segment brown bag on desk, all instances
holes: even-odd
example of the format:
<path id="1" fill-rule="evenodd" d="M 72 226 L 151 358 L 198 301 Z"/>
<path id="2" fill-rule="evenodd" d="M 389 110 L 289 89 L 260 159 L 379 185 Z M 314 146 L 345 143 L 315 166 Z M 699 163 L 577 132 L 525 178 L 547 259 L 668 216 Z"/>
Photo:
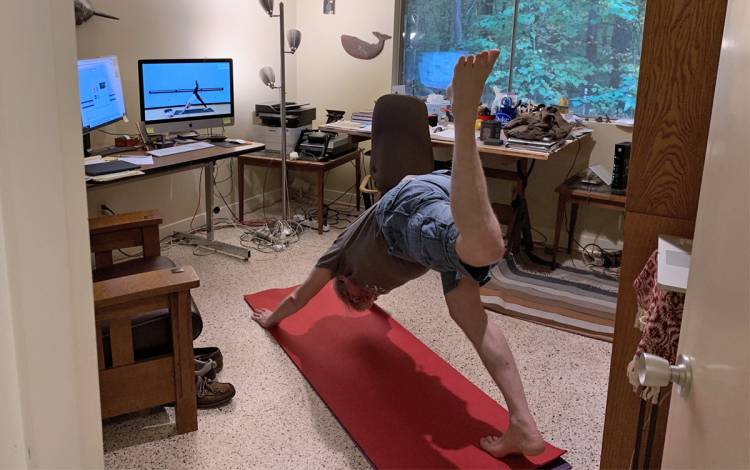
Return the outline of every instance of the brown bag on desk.
<path id="1" fill-rule="evenodd" d="M 557 141 L 563 139 L 568 136 L 573 126 L 564 119 L 560 114 L 558 109 L 554 107 L 548 107 L 539 111 L 523 114 L 510 121 L 504 128 L 505 133 L 507 137 L 536 141 L 548 140 Z"/>

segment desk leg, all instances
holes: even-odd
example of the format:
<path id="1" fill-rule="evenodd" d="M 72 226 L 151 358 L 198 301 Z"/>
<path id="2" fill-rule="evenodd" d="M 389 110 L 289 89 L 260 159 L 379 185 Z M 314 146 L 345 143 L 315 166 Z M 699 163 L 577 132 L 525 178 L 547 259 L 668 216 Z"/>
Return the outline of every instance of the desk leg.
<path id="1" fill-rule="evenodd" d="M 572 254 L 572 245 L 574 238 L 575 227 L 577 219 L 579 204 L 575 203 L 571 203 L 571 213 L 570 224 L 568 229 L 567 252 L 568 254 Z"/>
<path id="2" fill-rule="evenodd" d="M 244 224 L 244 192 L 245 188 L 244 175 L 244 163 L 242 158 L 237 158 L 238 176 L 238 183 L 237 181 L 238 189 L 238 207 L 239 211 L 238 218 L 240 224 Z"/>
<path id="3" fill-rule="evenodd" d="M 355 162 L 356 162 L 355 179 L 356 209 L 358 213 L 360 210 L 360 201 L 361 197 L 360 193 L 361 175 L 362 151 L 360 150 L 357 155 Z"/>
<path id="4" fill-rule="evenodd" d="M 558 204 L 556 218 L 554 238 L 554 242 L 552 246 L 552 262 L 553 268 L 556 267 L 556 259 L 560 236 L 563 223 L 564 219 L 565 209 L 566 203 L 561 193 L 558 197 Z"/>
<path id="5" fill-rule="evenodd" d="M 213 189 L 214 182 L 213 177 L 215 166 L 215 162 L 208 162 L 204 168 L 205 176 L 204 174 L 205 190 L 205 205 L 206 227 L 206 239 L 210 242 L 214 241 L 213 222 Z"/>
<path id="6" fill-rule="evenodd" d="M 323 170 L 319 170 L 318 173 L 318 233 L 323 234 L 324 212 L 324 195 L 325 177 L 325 173 Z"/>
<path id="7" fill-rule="evenodd" d="M 246 248 L 225 243 L 214 240 L 213 219 L 213 189 L 214 183 L 213 174 L 215 162 L 208 162 L 204 168 L 205 190 L 206 232 L 206 236 L 202 237 L 194 234 L 176 232 L 174 235 L 175 240 L 191 245 L 202 247 L 220 253 L 247 261 L 250 257 L 250 250 Z"/>

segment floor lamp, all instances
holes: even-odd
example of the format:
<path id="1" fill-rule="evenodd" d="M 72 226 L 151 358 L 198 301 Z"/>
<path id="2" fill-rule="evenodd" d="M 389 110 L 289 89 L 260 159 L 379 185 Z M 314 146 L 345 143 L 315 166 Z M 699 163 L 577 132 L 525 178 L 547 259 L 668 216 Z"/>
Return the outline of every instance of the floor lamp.
<path id="1" fill-rule="evenodd" d="M 281 153 L 282 203 L 282 217 L 280 224 L 279 236 L 282 240 L 293 231 L 289 223 L 288 183 L 287 178 L 287 160 L 288 154 L 287 150 L 286 93 L 286 71 L 285 62 L 286 54 L 294 54 L 300 45 L 301 39 L 301 32 L 296 29 L 290 29 L 287 34 L 290 51 L 286 50 L 284 34 L 284 3 L 279 1 L 279 13 L 274 16 L 274 0 L 259 0 L 262 7 L 270 17 L 278 17 L 280 26 L 279 34 L 280 46 L 280 86 L 276 86 L 276 80 L 273 68 L 269 66 L 263 67 L 260 71 L 260 77 L 263 82 L 272 89 L 280 89 L 280 95 Z"/>

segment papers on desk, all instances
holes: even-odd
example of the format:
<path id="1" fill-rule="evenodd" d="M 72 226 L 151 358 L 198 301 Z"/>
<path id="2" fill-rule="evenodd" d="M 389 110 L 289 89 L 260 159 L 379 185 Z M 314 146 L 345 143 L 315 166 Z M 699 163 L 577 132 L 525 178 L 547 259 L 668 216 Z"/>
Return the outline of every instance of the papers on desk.
<path id="1" fill-rule="evenodd" d="M 90 178 L 90 181 L 98 182 L 101 183 L 134 176 L 142 175 L 146 174 L 142 171 L 138 170 L 130 170 L 116 173 L 112 173 L 93 177 Z M 86 180 L 89 181 L 89 179 Z"/>
<path id="2" fill-rule="evenodd" d="M 84 166 L 95 164 L 103 163 L 107 161 L 102 157 L 98 155 L 94 155 L 96 156 L 85 157 L 84 160 Z"/>
<path id="3" fill-rule="evenodd" d="M 153 157 L 146 155 L 129 155 L 123 156 L 118 157 L 118 160 L 128 162 L 139 166 L 152 165 L 154 164 Z"/>
<path id="4" fill-rule="evenodd" d="M 437 132 L 433 130 L 431 132 L 431 138 L 438 140 L 455 141 L 455 127 L 447 127 L 449 128 L 442 129 Z"/>
<path id="5" fill-rule="evenodd" d="M 341 120 L 336 122 L 330 123 L 325 124 L 325 127 L 344 130 L 357 130 L 365 132 L 371 131 L 371 124 L 366 124 L 357 122 Z"/>
<path id="6" fill-rule="evenodd" d="M 109 157 L 93 156 L 84 158 L 84 166 L 95 164 L 104 163 L 110 161 L 119 160 L 141 166 L 150 165 L 154 164 L 153 158 L 148 155 L 125 155 L 121 156 L 116 156 Z"/>

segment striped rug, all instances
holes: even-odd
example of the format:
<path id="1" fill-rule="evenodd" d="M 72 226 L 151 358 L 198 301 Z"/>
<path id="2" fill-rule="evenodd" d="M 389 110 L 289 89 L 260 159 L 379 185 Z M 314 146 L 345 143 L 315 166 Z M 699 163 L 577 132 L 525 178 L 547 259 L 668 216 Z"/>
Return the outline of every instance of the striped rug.
<path id="1" fill-rule="evenodd" d="M 618 288 L 618 281 L 614 278 L 568 265 L 564 265 L 551 272 L 544 272 L 530 268 L 525 264 L 521 264 L 510 255 L 492 270 L 492 280 L 482 288 L 482 300 L 486 309 L 513 317 L 612 342 Z"/>

